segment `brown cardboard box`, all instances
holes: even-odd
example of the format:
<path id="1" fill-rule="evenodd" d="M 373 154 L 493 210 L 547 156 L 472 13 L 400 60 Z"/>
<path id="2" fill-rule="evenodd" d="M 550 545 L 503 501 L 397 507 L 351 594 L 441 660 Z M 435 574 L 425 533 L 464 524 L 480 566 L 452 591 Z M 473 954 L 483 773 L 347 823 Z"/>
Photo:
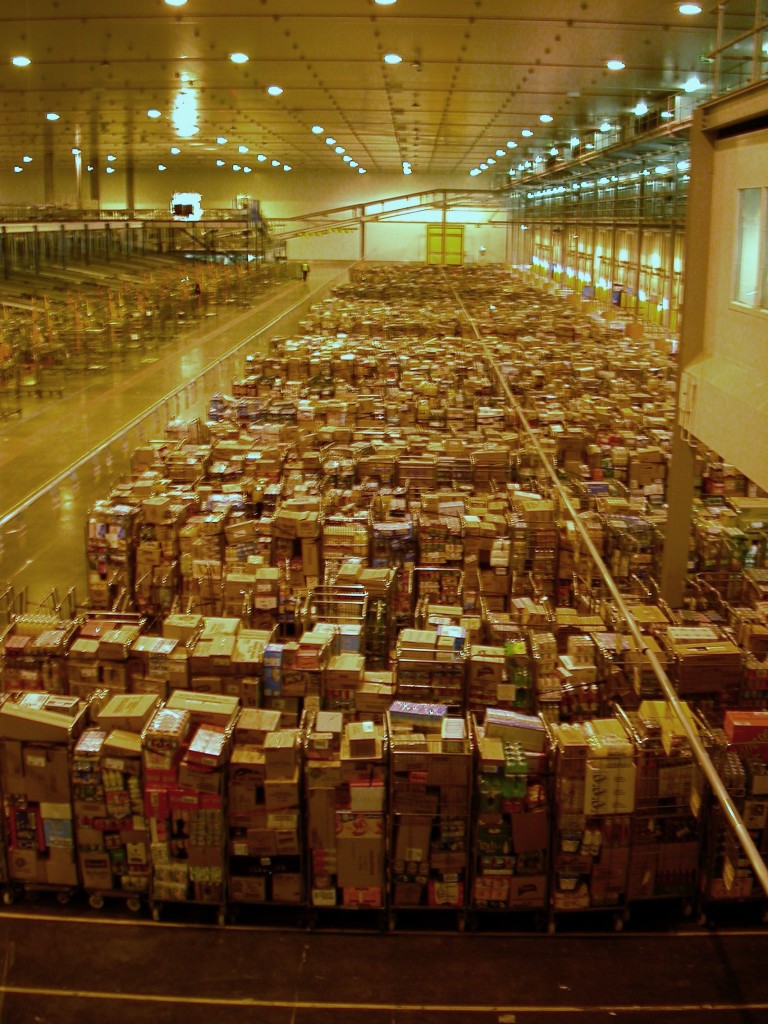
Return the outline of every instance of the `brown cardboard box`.
<path id="1" fill-rule="evenodd" d="M 296 770 L 298 755 L 297 739 L 298 735 L 296 730 L 290 729 L 283 729 L 266 734 L 264 745 L 266 776 L 268 780 L 291 779 Z"/>
<path id="2" fill-rule="evenodd" d="M 267 778 L 264 783 L 264 803 L 268 810 L 279 810 L 299 807 L 299 771 L 296 765 L 291 777 L 281 777 L 277 779 Z"/>
<path id="3" fill-rule="evenodd" d="M 80 707 L 74 716 L 66 714 L 28 707 L 6 701 L 0 708 L 0 739 L 6 739 L 46 743 L 64 743 L 77 738 L 87 722 L 87 712 L 85 706 Z"/>
<path id="4" fill-rule="evenodd" d="M 419 862 L 428 860 L 429 855 L 432 820 L 431 816 L 417 815 L 410 815 L 397 820 L 394 861 L 415 861 Z"/>
<path id="5" fill-rule="evenodd" d="M 334 849 L 336 841 L 335 816 L 335 790 L 328 788 L 310 788 L 307 792 L 307 828 L 310 847 L 324 849 Z"/>
<path id="6" fill-rule="evenodd" d="M 510 880 L 509 900 L 508 904 L 510 908 L 541 907 L 545 906 L 546 888 L 546 876 L 542 875 L 535 876 L 513 876 Z"/>
<path id="7" fill-rule="evenodd" d="M 25 784 L 25 796 L 29 802 L 67 803 L 71 800 L 68 761 L 68 751 L 66 747 L 37 746 L 33 744 L 25 744 L 22 756 Z"/>
<path id="8" fill-rule="evenodd" d="M 337 878 L 339 887 L 365 888 L 371 886 L 381 885 L 383 876 L 384 844 L 382 836 L 369 836 L 353 837 L 339 836 L 337 840 Z"/>
<path id="9" fill-rule="evenodd" d="M 160 704 L 159 698 L 152 694 L 129 694 L 112 697 L 97 715 L 97 720 L 100 726 L 108 730 L 113 729 L 119 729 L 139 733 L 150 719 Z"/>
<path id="10" fill-rule="evenodd" d="M 259 746 L 264 744 L 269 733 L 279 730 L 280 726 L 280 712 L 275 710 L 256 708 L 246 708 L 241 711 L 235 726 L 235 739 L 237 744 L 253 744 Z"/>
<path id="11" fill-rule="evenodd" d="M 113 886 L 110 856 L 108 852 L 89 852 L 80 854 L 79 859 L 80 873 L 83 887 L 87 890 L 102 892 L 110 890 Z"/>
<path id="12" fill-rule="evenodd" d="M 302 902 L 303 896 L 303 884 L 301 874 L 293 873 L 285 873 L 272 875 L 272 898 L 274 902 L 279 903 L 297 904 Z"/>

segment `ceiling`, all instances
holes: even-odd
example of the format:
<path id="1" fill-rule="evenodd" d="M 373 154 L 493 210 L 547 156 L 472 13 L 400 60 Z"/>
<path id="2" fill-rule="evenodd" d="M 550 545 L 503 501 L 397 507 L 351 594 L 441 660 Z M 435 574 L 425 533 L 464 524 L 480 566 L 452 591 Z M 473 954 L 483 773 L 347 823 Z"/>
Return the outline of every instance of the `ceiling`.
<path id="1" fill-rule="evenodd" d="M 669 107 L 691 73 L 709 87 L 714 65 L 703 59 L 715 45 L 717 21 L 710 2 L 699 16 L 684 17 L 673 0 L 551 0 L 543 6 L 538 0 L 399 0 L 386 6 L 367 0 L 189 0 L 177 8 L 158 0 L 7 0 L 0 11 L 0 177 L 52 150 L 55 160 L 71 160 L 72 147 L 80 148 L 84 159 L 105 171 L 108 153 L 124 164 L 132 151 L 136 167 L 179 161 L 250 163 L 255 170 L 285 165 L 296 170 L 399 171 L 407 160 L 415 172 L 464 175 L 492 157 L 496 172 L 595 131 L 602 122 L 628 122 L 641 99 L 653 110 Z M 760 3 L 733 0 L 727 5 L 726 30 L 731 34 L 750 28 Z M 739 83 L 746 73 L 744 61 L 735 48 L 721 69 L 727 86 Z M 11 58 L 22 55 L 32 60 L 28 67 L 13 66 Z M 607 70 L 608 59 L 624 61 L 624 70 Z M 230 53 L 246 53 L 247 63 L 232 63 Z M 390 52 L 403 57 L 395 66 L 383 61 Z M 335 145 L 359 166 L 350 170 Z M 284 89 L 277 97 L 266 93 L 271 84 Z M 184 136 L 184 123 L 198 130 Z"/>

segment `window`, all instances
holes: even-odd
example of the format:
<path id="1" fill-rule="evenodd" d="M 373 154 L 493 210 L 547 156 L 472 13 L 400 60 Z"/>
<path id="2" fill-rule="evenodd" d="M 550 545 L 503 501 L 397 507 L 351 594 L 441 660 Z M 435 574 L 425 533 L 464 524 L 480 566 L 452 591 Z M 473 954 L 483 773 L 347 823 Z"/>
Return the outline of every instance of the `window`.
<path id="1" fill-rule="evenodd" d="M 754 307 L 758 305 L 759 295 L 760 266 L 763 246 L 761 246 L 761 224 L 762 190 L 758 188 L 739 189 L 739 232 L 737 254 L 736 288 L 735 301 Z"/>

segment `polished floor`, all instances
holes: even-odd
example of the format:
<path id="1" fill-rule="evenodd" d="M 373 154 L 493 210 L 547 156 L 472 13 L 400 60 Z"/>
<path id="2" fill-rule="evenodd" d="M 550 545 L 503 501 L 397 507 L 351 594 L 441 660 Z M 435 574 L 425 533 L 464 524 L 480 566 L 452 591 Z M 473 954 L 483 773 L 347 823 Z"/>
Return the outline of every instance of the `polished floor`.
<path id="1" fill-rule="evenodd" d="M 166 1024 L 331 1024 L 527 1024 L 632 1022 L 636 1024 L 764 1024 L 768 1019 L 768 935 L 751 916 L 716 930 L 671 924 L 650 906 L 632 917 L 625 932 L 613 935 L 611 917 L 561 921 L 555 935 L 537 933 L 529 922 L 497 921 L 460 933 L 454 915 L 441 913 L 398 922 L 392 934 L 352 912 L 343 920 L 320 919 L 312 932 L 295 919 L 270 919 L 254 911 L 248 921 L 219 927 L 207 915 L 154 922 L 146 910 L 132 916 L 120 906 L 95 913 L 80 896 L 65 908 L 45 897 L 35 904 L 23 899 L 0 913 L 0 1024 L 91 1024 Z M 320 299 L 343 272 L 339 266 L 315 267 L 309 283 L 296 282 L 255 298 L 254 308 L 206 318 L 151 358 L 69 382 L 62 397 L 24 397 L 22 415 L 0 420 L 0 579 L 8 579 L 35 604 L 56 587 L 60 594 L 84 579 L 83 526 L 87 506 L 127 469 L 130 451 L 147 436 L 157 436 L 169 415 L 202 415 L 211 393 L 226 386 L 246 354 L 274 334 L 295 331 L 308 303 Z"/>

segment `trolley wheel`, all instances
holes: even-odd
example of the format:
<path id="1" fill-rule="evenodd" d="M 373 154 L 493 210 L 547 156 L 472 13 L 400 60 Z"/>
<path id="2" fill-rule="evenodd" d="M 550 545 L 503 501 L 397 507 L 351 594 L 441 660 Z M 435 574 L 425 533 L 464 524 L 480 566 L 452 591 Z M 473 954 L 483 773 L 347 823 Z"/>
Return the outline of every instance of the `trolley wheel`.
<path id="1" fill-rule="evenodd" d="M 156 922 L 160 922 L 160 907 L 156 905 L 152 907 L 152 920 Z"/>
<path id="2" fill-rule="evenodd" d="M 127 909 L 135 913 L 139 912 L 141 908 L 141 900 L 137 897 L 131 897 L 126 900 Z"/>
<path id="3" fill-rule="evenodd" d="M 554 920 L 549 920 L 547 927 L 547 935 L 554 935 L 556 932 L 556 924 Z"/>
<path id="4" fill-rule="evenodd" d="M 624 923 L 624 917 L 620 914 L 616 914 L 614 917 L 614 931 L 618 933 L 619 932 L 623 931 Z"/>
<path id="5" fill-rule="evenodd" d="M 98 894 L 91 894 L 88 899 L 89 905 L 92 909 L 97 910 L 101 910 L 104 906 L 104 897 Z"/>
<path id="6" fill-rule="evenodd" d="M 58 903 L 62 905 L 66 905 L 70 902 L 72 895 L 72 890 L 64 890 L 57 892 L 56 897 Z"/>
<path id="7" fill-rule="evenodd" d="M 12 889 L 5 889 L 2 894 L 2 900 L 4 905 L 9 906 L 13 905 L 15 901 L 15 894 Z"/>

